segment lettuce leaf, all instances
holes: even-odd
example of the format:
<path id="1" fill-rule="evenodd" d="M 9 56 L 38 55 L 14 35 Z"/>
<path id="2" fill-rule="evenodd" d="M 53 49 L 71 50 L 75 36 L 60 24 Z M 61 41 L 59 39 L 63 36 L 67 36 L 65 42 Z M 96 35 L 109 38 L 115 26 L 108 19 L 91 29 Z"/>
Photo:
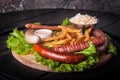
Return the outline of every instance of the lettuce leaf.
<path id="1" fill-rule="evenodd" d="M 38 22 L 33 23 L 35 24 L 39 24 L 40 25 L 42 23 Z"/>
<path id="2" fill-rule="evenodd" d="M 61 25 L 64 26 L 71 24 L 70 23 L 69 18 L 65 18 L 67 19 L 64 19 Z"/>
<path id="3" fill-rule="evenodd" d="M 24 33 L 22 32 L 24 31 L 20 31 L 16 29 L 18 28 L 14 29 L 12 33 L 10 33 L 10 36 L 9 34 L 7 41 L 6 39 L 7 47 L 13 51 L 14 51 L 18 54 L 22 55 L 30 53 L 32 50 L 32 45 L 26 42 Z"/>
<path id="4" fill-rule="evenodd" d="M 116 55 L 117 53 L 117 49 L 113 44 L 109 43 L 107 52 L 110 52 Z"/>
<path id="5" fill-rule="evenodd" d="M 95 55 L 96 57 L 97 53 L 95 46 L 92 42 L 89 42 L 89 46 L 90 45 L 87 49 L 82 50 L 84 51 L 76 52 L 76 54 L 83 54 L 87 56 L 94 56 Z"/>
<path id="6" fill-rule="evenodd" d="M 117 54 L 117 48 L 110 42 L 109 42 L 107 52 L 109 52 L 115 55 Z M 109 35 L 107 33 L 106 35 L 109 41 L 110 39 L 111 42 L 111 39 Z"/>

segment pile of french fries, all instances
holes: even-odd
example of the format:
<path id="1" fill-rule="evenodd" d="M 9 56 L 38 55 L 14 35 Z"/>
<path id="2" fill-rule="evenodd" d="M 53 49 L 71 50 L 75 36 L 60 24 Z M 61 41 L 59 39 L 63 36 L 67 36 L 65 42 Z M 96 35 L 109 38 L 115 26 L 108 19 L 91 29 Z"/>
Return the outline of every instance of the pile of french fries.
<path id="1" fill-rule="evenodd" d="M 84 33 L 83 35 L 82 29 L 71 28 L 67 27 L 59 26 L 57 27 L 61 28 L 61 31 L 59 31 L 52 35 L 51 37 L 42 39 L 42 42 L 43 46 L 49 47 L 49 48 L 62 46 L 63 45 L 67 45 L 74 44 L 80 42 L 86 41 L 90 40 L 91 36 L 90 38 L 91 28 L 88 28 Z"/>

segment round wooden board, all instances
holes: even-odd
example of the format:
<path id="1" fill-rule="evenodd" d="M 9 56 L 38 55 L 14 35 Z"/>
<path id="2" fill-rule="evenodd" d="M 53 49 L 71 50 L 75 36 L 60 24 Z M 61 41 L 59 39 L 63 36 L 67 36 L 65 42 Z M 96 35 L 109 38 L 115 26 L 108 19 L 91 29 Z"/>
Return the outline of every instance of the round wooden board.
<path id="1" fill-rule="evenodd" d="M 12 52 L 13 57 L 21 63 L 29 67 L 39 70 L 45 71 L 54 72 L 54 71 L 46 66 L 42 65 L 40 62 L 36 62 L 35 59 L 34 55 L 32 54 L 23 55 L 19 55 L 14 52 Z"/>
<path id="2" fill-rule="evenodd" d="M 19 55 L 14 52 L 12 52 L 13 57 L 21 63 L 31 68 L 33 68 L 39 70 L 51 72 L 57 72 L 49 68 L 48 67 L 41 64 L 39 63 L 41 62 L 37 62 L 34 60 L 35 58 L 33 54 L 21 55 Z M 112 54 L 110 53 L 106 54 L 105 54 L 99 57 L 99 63 L 95 64 L 92 68 L 95 68 L 101 66 L 107 62 L 112 58 Z"/>

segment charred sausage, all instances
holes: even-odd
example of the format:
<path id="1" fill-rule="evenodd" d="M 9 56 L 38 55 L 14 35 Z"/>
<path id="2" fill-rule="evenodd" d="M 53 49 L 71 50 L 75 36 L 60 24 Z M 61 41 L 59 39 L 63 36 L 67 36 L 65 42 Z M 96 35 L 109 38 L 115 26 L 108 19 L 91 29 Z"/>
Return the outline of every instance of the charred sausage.
<path id="1" fill-rule="evenodd" d="M 54 51 L 59 52 L 68 53 L 72 53 L 73 52 L 82 50 L 88 48 L 89 46 L 88 42 L 79 42 L 81 43 L 77 43 L 72 45 L 67 45 L 59 47 L 54 47 Z"/>
<path id="2" fill-rule="evenodd" d="M 107 48 L 108 44 L 108 41 L 106 37 L 104 44 L 102 44 L 102 45 L 97 47 L 97 51 L 100 53 L 104 53 Z"/>
<path id="3" fill-rule="evenodd" d="M 71 53 L 76 51 L 80 51 L 85 49 L 89 47 L 89 42 L 87 41 L 83 42 L 80 42 L 75 44 L 62 46 L 60 47 L 54 47 L 53 50 L 58 52 Z M 98 38 L 91 39 L 91 40 L 95 46 L 99 46 L 99 45 L 103 44 L 104 41 L 103 38 L 97 37 Z"/>
<path id="4" fill-rule="evenodd" d="M 83 50 L 89 47 L 89 45 L 88 41 L 86 42 L 80 42 L 75 44 L 62 46 L 60 47 L 54 47 L 53 50 L 59 52 L 69 53 L 77 51 Z M 94 38 L 93 38 L 89 41 L 92 41 L 95 46 L 98 47 L 96 46 L 101 46 L 105 41 L 105 36 L 103 32 L 98 29 L 93 29 L 93 33 L 92 34 L 96 37 Z M 100 48 L 99 47 L 99 49 L 100 49 Z"/>
<path id="5" fill-rule="evenodd" d="M 42 56 L 46 58 L 47 58 L 60 62 L 71 64 L 75 63 L 79 63 L 83 61 L 84 59 L 85 61 L 85 56 L 82 54 L 76 54 L 62 53 L 56 52 L 43 47 L 44 46 L 42 46 L 38 44 L 34 44 L 33 47 L 33 49 L 37 52 Z"/>
<path id="6" fill-rule="evenodd" d="M 104 53 L 107 48 L 108 44 L 108 40 L 106 36 L 101 30 L 97 29 L 95 29 L 93 33 L 95 36 L 100 36 L 105 38 L 104 41 L 104 43 L 102 45 L 98 46 L 97 47 L 97 51 L 100 53 Z"/>

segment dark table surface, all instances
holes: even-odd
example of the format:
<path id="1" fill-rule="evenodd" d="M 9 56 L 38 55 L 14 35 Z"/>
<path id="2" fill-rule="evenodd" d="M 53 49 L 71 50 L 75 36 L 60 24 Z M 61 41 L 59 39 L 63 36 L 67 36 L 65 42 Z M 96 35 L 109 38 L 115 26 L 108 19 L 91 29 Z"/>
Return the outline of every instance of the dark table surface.
<path id="1" fill-rule="evenodd" d="M 119 42 L 120 38 L 120 15 L 115 15 L 117 14 L 99 12 L 95 11 L 77 10 L 67 10 L 59 9 L 53 10 L 47 9 L 44 9 L 40 10 L 31 10 L 18 12 L 14 12 L 8 13 L 0 14 L 0 80 L 47 80 L 45 79 L 51 80 L 55 79 L 56 80 L 79 80 L 77 79 L 81 80 L 100 79 L 113 79 L 118 78 L 120 79 L 119 75 L 120 69 L 120 54 L 119 50 L 120 46 Z M 64 18 L 68 17 L 68 18 L 73 16 L 78 13 L 87 14 L 88 14 L 92 16 L 96 16 L 99 20 L 98 24 L 95 26 L 98 28 L 109 34 L 111 36 L 113 44 L 118 48 L 118 53 L 115 57 L 114 55 L 111 60 L 104 65 L 97 68 L 88 70 L 84 72 L 63 73 L 56 73 L 41 71 L 37 70 L 27 67 L 15 60 L 11 54 L 10 50 L 6 47 L 6 40 L 10 32 L 16 27 L 19 29 L 23 30 L 25 29 L 24 26 L 25 24 L 30 22 L 32 23 L 36 22 L 40 22 L 43 24 L 49 25 L 53 25 L 60 24 Z"/>

